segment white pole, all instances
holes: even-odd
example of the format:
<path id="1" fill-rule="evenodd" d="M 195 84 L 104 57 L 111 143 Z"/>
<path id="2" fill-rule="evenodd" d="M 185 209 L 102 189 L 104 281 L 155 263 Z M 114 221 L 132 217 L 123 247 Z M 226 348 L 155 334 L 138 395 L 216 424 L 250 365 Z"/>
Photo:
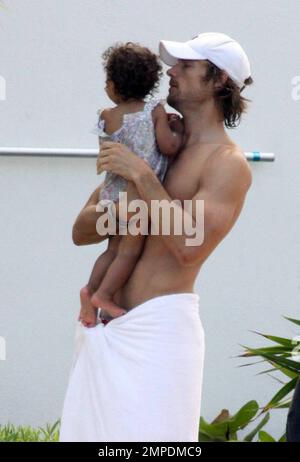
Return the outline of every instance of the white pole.
<path id="1" fill-rule="evenodd" d="M 248 161 L 274 161 L 275 159 L 275 155 L 274 153 L 270 153 L 255 151 L 251 151 L 253 152 L 246 152 L 245 155 Z"/>
<path id="2" fill-rule="evenodd" d="M 0 147 L 0 156 L 17 156 L 58 157 L 78 157 L 85 158 L 83 157 L 92 158 L 97 157 L 99 151 L 96 149 L 90 149 L 84 148 L 80 149 L 70 148 L 36 148 L 14 147 Z M 245 153 L 247 160 L 252 161 L 274 161 L 275 157 L 274 153 L 267 153 L 256 151 L 246 152 Z"/>

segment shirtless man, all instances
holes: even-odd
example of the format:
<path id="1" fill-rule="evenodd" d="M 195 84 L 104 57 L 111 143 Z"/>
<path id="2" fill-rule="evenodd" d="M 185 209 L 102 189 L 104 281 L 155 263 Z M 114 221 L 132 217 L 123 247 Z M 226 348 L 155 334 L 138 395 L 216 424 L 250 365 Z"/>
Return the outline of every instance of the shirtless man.
<path id="1" fill-rule="evenodd" d="M 160 41 L 160 54 L 163 61 L 172 67 L 166 72 L 170 79 L 170 85 L 167 103 L 183 115 L 184 133 L 184 141 L 182 149 L 170 166 L 162 185 L 147 163 L 122 144 L 108 142 L 103 144 L 98 163 L 101 169 L 114 172 L 133 182 L 140 196 L 147 204 L 150 214 L 151 208 L 151 200 L 166 200 L 170 202 L 174 199 L 204 200 L 204 241 L 200 246 L 186 246 L 187 234 L 175 235 L 172 225 L 169 235 L 148 235 L 142 254 L 125 286 L 116 295 L 114 301 L 125 310 L 129 310 L 149 299 L 160 295 L 193 292 L 196 277 L 204 262 L 233 226 L 242 210 L 246 195 L 252 181 L 251 171 L 242 149 L 232 141 L 226 132 L 224 125 L 231 128 L 235 126 L 246 107 L 246 101 L 240 93 L 246 85 L 252 83 L 248 58 L 238 43 L 224 34 L 210 33 L 200 35 L 185 43 Z M 94 244 L 106 239 L 107 235 L 101 236 L 96 232 L 96 222 L 101 213 L 96 211 L 99 194 L 99 187 L 92 194 L 77 218 L 73 227 L 73 240 L 76 245 Z M 108 314 L 115 318 L 124 312 L 113 308 Z"/>

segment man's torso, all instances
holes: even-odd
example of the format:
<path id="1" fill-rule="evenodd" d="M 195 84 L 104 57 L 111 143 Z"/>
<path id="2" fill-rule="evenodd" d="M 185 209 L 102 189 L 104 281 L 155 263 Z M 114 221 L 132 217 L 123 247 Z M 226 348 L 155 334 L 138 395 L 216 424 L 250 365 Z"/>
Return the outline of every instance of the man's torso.
<path id="1" fill-rule="evenodd" d="M 182 266 L 167 248 L 161 236 L 153 235 L 147 235 L 145 246 L 142 254 L 125 286 L 115 295 L 115 301 L 125 309 L 129 310 L 147 300 L 157 296 L 172 293 L 180 293 L 193 292 L 194 282 L 203 262 L 192 266 Z M 163 186 L 172 199 L 187 200 L 192 198 L 198 191 L 208 166 L 213 162 L 217 162 L 217 157 L 221 155 L 223 151 L 228 151 L 228 146 L 201 144 L 185 148 L 176 158 L 170 166 L 166 175 Z M 244 156 L 238 147 L 232 143 L 231 150 L 233 155 Z M 232 221 L 232 227 L 241 210 L 243 203 L 237 209 Z"/>

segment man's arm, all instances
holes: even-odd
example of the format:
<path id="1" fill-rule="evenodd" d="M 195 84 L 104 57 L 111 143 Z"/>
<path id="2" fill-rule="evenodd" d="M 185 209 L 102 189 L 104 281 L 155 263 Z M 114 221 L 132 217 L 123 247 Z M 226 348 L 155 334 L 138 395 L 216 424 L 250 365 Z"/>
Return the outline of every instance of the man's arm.
<path id="1" fill-rule="evenodd" d="M 98 234 L 96 228 L 96 222 L 103 212 L 96 212 L 96 206 L 99 201 L 99 197 L 100 189 L 102 188 L 104 183 L 95 189 L 91 195 L 76 219 L 72 231 L 72 239 L 75 245 L 86 245 L 93 244 L 101 242 L 110 236 L 107 233 L 106 235 Z M 106 110 L 103 110 L 100 117 L 105 119 L 107 112 Z M 100 137 L 98 137 L 99 151 L 99 155 L 100 157 L 101 143 Z"/>
<path id="2" fill-rule="evenodd" d="M 100 189 L 103 185 L 103 182 L 91 195 L 76 219 L 72 231 L 72 238 L 75 245 L 86 245 L 98 243 L 106 239 L 109 235 L 99 235 L 96 230 L 96 224 L 97 220 L 103 212 L 96 212 L 96 206 L 99 201 L 99 193 Z"/>
<path id="3" fill-rule="evenodd" d="M 174 223 L 173 214 L 171 214 L 170 227 L 170 235 L 162 234 L 162 223 L 154 223 L 155 228 L 163 239 L 165 244 L 183 266 L 193 266 L 198 263 L 203 263 L 208 256 L 229 231 L 235 222 L 234 216 L 238 208 L 242 206 L 247 191 L 251 184 L 251 172 L 245 160 L 232 152 L 232 156 L 219 156 L 206 170 L 203 174 L 204 182 L 192 199 L 192 219 L 189 213 L 189 218 L 193 227 L 196 226 L 195 213 L 197 200 L 204 200 L 204 239 L 201 245 L 187 246 L 185 241 L 192 237 L 186 234 L 182 223 L 182 234 L 178 235 L 174 233 Z M 144 168 L 133 178 L 138 191 L 142 199 L 147 202 L 148 210 L 151 218 L 151 200 L 164 200 L 171 202 L 171 198 L 150 168 Z M 179 205 L 175 206 L 181 208 L 183 222 L 187 217 L 188 212 Z"/>

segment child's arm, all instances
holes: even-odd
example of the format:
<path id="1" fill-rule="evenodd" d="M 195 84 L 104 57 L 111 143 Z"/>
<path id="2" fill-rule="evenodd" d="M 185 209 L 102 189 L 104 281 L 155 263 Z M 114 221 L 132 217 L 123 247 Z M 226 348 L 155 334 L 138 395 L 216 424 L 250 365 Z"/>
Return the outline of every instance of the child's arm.
<path id="1" fill-rule="evenodd" d="M 153 116 L 154 120 L 157 143 L 159 148 L 162 153 L 168 156 L 172 156 L 176 154 L 180 148 L 182 143 L 183 137 L 181 131 L 172 131 L 169 125 L 168 119 L 168 115 L 161 104 L 158 104 L 153 111 Z"/>
<path id="2" fill-rule="evenodd" d="M 99 116 L 99 120 L 104 120 L 106 122 L 108 121 L 110 112 L 112 110 L 109 108 L 104 108 L 98 111 Z"/>

